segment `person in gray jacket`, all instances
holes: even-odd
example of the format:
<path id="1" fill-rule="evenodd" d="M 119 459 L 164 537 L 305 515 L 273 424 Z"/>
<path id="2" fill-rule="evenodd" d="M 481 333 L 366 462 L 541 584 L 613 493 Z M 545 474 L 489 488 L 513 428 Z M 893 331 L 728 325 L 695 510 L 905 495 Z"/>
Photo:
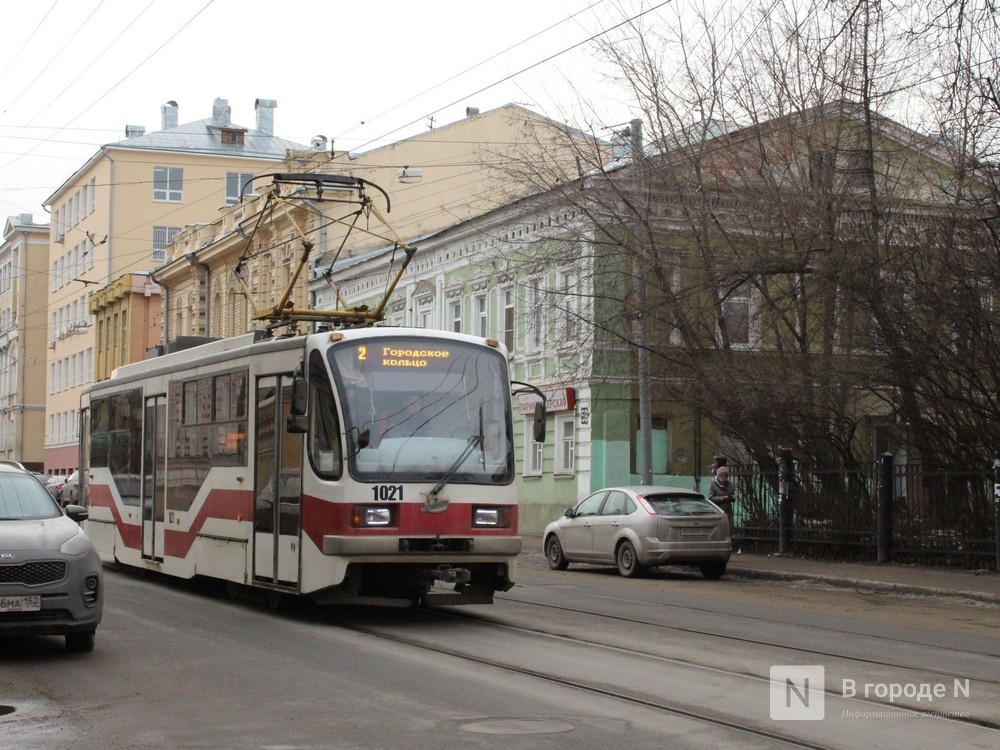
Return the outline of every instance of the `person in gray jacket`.
<path id="1" fill-rule="evenodd" d="M 731 534 L 734 528 L 733 502 L 735 498 L 733 488 L 729 480 L 729 470 L 727 466 L 720 466 L 716 471 L 716 476 L 710 484 L 708 489 L 707 498 L 712 502 L 719 506 L 726 514 L 728 519 Z"/>

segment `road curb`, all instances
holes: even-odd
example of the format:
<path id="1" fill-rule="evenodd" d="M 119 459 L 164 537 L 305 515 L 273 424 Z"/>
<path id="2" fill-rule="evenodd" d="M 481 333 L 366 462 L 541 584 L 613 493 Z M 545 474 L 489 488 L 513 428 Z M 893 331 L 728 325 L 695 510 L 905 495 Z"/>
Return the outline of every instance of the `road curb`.
<path id="1" fill-rule="evenodd" d="M 1000 596 L 985 592 L 955 590 L 909 584 L 896 583 L 866 579 L 855 579 L 797 572 L 789 572 L 762 570 L 735 566 L 730 563 L 726 576 L 733 576 L 768 580 L 817 582 L 843 588 L 849 588 L 862 591 L 944 597 L 968 600 L 989 604 L 1000 604 Z"/>

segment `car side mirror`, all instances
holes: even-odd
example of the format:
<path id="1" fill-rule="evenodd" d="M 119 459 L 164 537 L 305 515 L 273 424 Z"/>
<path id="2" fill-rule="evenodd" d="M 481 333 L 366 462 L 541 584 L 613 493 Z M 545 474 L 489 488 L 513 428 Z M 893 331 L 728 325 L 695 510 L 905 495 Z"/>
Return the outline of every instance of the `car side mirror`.
<path id="1" fill-rule="evenodd" d="M 74 521 L 80 523 L 89 518 L 89 513 L 88 509 L 82 506 L 74 504 L 65 505 L 65 514 Z"/>
<path id="2" fill-rule="evenodd" d="M 573 518 L 576 516 L 576 512 L 574 508 L 569 508 L 564 511 L 564 516 L 568 518 Z"/>

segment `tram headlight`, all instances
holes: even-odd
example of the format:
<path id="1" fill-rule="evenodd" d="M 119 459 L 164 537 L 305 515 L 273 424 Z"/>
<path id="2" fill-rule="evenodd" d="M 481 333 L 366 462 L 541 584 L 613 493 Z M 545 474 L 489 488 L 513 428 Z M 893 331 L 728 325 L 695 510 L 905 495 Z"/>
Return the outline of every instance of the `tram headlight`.
<path id="1" fill-rule="evenodd" d="M 507 506 L 473 506 L 472 513 L 472 526 L 480 528 L 507 528 L 510 526 L 511 518 L 510 508 Z"/>
<path id="2" fill-rule="evenodd" d="M 388 507 L 372 506 L 354 506 L 352 509 L 352 526 L 356 528 L 371 527 L 386 527 L 393 525 L 393 517 L 392 508 Z"/>

